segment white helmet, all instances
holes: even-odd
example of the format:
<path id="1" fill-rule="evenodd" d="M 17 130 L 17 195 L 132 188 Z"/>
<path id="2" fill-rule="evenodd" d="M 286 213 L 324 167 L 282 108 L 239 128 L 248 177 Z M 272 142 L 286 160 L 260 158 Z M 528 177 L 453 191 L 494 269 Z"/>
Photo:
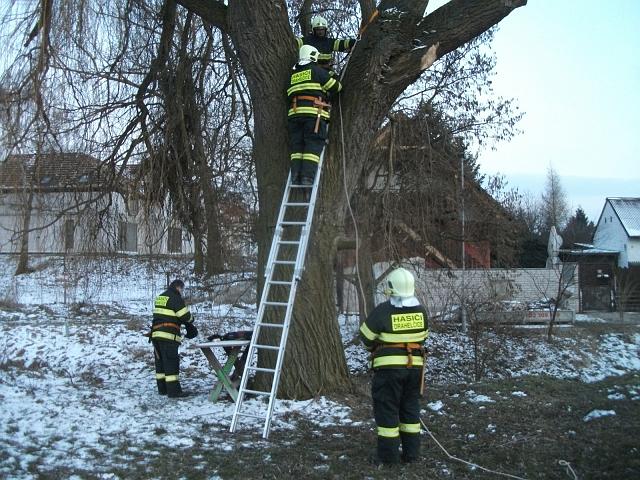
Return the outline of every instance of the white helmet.
<path id="1" fill-rule="evenodd" d="M 413 297 L 415 293 L 415 285 L 414 276 L 407 270 L 403 268 L 397 268 L 387 276 L 387 289 L 385 289 L 385 294 L 398 297 L 405 298 Z"/>
<path id="2" fill-rule="evenodd" d="M 326 29 L 328 28 L 328 24 L 327 20 L 323 17 L 319 15 L 315 15 L 317 16 L 312 17 L 311 22 L 312 29 L 320 28 L 324 28 Z"/>
<path id="3" fill-rule="evenodd" d="M 319 55 L 319 51 L 314 47 L 310 45 L 303 45 L 299 50 L 299 62 L 297 63 L 304 65 L 313 62 L 317 62 Z"/>

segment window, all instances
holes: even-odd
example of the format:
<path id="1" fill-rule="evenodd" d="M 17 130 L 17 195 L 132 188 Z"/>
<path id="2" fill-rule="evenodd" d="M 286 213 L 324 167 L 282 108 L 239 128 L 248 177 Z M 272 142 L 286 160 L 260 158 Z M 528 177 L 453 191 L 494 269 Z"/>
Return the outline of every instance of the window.
<path id="1" fill-rule="evenodd" d="M 68 219 L 64 223 L 64 247 L 65 251 L 69 251 L 73 250 L 74 246 L 74 238 L 75 224 L 74 220 Z"/>
<path id="2" fill-rule="evenodd" d="M 40 185 L 45 186 L 50 184 L 52 180 L 52 176 L 46 175 L 48 176 L 43 176 L 40 180 Z"/>
<path id="3" fill-rule="evenodd" d="M 123 221 L 120 221 L 119 224 L 118 239 L 118 243 L 117 247 L 119 251 L 137 252 L 137 224 Z"/>
<path id="4" fill-rule="evenodd" d="M 182 253 L 182 229 L 169 227 L 168 232 L 168 253 Z"/>

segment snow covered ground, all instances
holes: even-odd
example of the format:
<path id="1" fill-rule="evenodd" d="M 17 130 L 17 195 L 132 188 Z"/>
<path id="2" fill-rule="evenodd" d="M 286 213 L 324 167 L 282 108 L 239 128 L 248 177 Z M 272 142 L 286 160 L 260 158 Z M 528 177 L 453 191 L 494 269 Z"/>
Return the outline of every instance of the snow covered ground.
<path id="1" fill-rule="evenodd" d="M 83 470 L 89 465 L 94 473 L 108 475 L 115 465 L 126 465 L 131 456 L 145 449 L 152 462 L 155 446 L 190 447 L 196 438 L 201 447 L 226 452 L 247 439 L 227 433 L 233 406 L 229 401 L 212 404 L 207 397 L 213 386 L 211 371 L 199 350 L 188 348 L 189 341 L 181 348 L 183 388 L 196 393 L 167 410 L 166 398 L 156 395 L 151 350 L 141 332 L 148 323 L 150 304 L 167 277 L 163 271 L 153 272 L 133 263 L 121 269 L 88 273 L 87 285 L 100 276 L 102 287 L 66 289 L 67 304 L 62 304 L 59 264 L 15 280 L 5 259 L 0 261 L 0 282 L 7 287 L 0 313 L 0 478 L 34 478 L 60 466 Z M 501 347 L 485 374 L 493 378 L 528 375 L 547 375 L 590 382 L 640 369 L 640 333 L 604 333 L 596 339 L 563 335 L 550 345 L 539 334 L 493 336 L 490 340 Z M 470 339 L 456 331 L 438 331 L 436 325 L 428 341 L 429 352 L 427 384 L 448 384 L 473 380 L 473 351 Z M 294 428 L 303 419 L 321 427 L 332 425 L 363 428 L 363 423 L 353 419 L 350 408 L 326 397 L 307 401 L 279 403 L 273 427 L 276 432 Z M 256 306 L 244 304 L 219 304 L 209 299 L 192 305 L 202 335 L 251 328 Z M 349 368 L 354 374 L 367 372 L 368 354 L 355 340 L 358 318 L 343 316 L 339 318 Z M 466 389 L 460 392 L 479 408 L 493 400 Z M 640 386 L 633 392 L 610 391 L 611 398 L 640 399 Z M 434 413 L 443 409 L 442 402 L 427 405 Z M 526 396 L 526 392 L 511 392 L 513 398 Z"/>

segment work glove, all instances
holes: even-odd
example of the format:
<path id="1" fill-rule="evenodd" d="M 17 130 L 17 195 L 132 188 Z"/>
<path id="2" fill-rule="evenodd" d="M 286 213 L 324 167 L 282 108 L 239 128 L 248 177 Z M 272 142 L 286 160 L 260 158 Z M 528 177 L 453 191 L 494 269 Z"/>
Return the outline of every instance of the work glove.
<path id="1" fill-rule="evenodd" d="M 188 323 L 186 323 L 185 326 L 187 331 L 186 336 L 187 339 L 191 339 L 196 337 L 198 335 L 198 331 L 194 324 Z"/>

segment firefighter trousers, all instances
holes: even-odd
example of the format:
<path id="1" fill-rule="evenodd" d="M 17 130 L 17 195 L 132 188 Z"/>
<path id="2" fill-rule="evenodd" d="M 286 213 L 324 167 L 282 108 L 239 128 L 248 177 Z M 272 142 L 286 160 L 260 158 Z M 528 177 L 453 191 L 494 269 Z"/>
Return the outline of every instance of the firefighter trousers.
<path id="1" fill-rule="evenodd" d="M 372 392 L 374 415 L 377 427 L 377 451 L 378 459 L 384 463 L 398 463 L 400 459 L 399 447 L 402 443 L 402 461 L 409 462 L 417 460 L 419 456 L 420 446 L 420 408 L 419 401 L 422 370 L 418 368 L 380 368 L 375 371 L 372 383 Z"/>
<path id="2" fill-rule="evenodd" d="M 288 118 L 288 128 L 291 157 L 291 172 L 294 183 L 299 183 L 303 181 L 312 181 L 315 177 L 320 156 L 324 148 L 327 136 L 328 126 L 327 121 L 320 119 L 318 132 L 315 132 L 317 117 L 305 116 L 298 116 Z"/>
<path id="3" fill-rule="evenodd" d="M 176 397 L 182 392 L 179 380 L 179 355 L 178 353 L 179 343 L 171 340 L 153 340 L 157 387 L 159 394 L 171 397 Z"/>

